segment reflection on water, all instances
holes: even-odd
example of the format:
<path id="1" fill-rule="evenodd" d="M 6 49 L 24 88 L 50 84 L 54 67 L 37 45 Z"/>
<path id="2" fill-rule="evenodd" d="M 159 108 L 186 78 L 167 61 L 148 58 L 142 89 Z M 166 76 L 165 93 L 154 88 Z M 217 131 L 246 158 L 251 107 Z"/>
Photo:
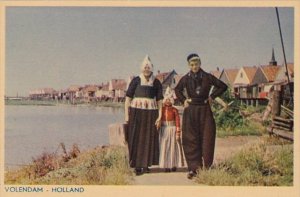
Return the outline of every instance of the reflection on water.
<path id="1" fill-rule="evenodd" d="M 66 145 L 67 151 L 75 142 L 82 149 L 92 148 L 98 145 L 108 144 L 108 125 L 115 122 L 123 122 L 124 118 L 123 114 L 124 110 L 122 108 L 102 107 L 55 106 L 54 106 L 5 106 L 5 167 L 15 167 L 19 164 L 25 164 L 31 162 L 33 157 L 35 157 L 43 152 L 53 152 L 57 150 L 58 145 L 62 142 Z"/>

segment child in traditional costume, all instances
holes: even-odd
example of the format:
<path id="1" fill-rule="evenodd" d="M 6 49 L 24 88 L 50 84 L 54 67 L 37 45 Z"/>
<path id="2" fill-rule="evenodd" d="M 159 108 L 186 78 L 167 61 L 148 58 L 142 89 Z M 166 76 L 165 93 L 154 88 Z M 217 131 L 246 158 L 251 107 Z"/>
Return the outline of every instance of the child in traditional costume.
<path id="1" fill-rule="evenodd" d="M 165 168 L 165 172 L 176 171 L 177 168 L 182 159 L 180 156 L 180 148 L 179 144 L 181 132 L 180 129 L 180 117 L 177 109 L 172 106 L 174 102 L 173 95 L 169 87 L 168 88 L 164 96 L 162 112 L 161 125 L 160 133 L 159 135 L 160 147 L 159 168 Z"/>

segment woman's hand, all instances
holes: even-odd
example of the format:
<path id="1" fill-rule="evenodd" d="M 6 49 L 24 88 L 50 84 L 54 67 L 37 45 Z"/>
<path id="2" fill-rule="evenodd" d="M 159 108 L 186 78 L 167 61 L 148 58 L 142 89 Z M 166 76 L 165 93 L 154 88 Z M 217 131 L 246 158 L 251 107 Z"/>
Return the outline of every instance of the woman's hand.
<path id="1" fill-rule="evenodd" d="M 125 123 L 128 123 L 129 121 L 128 113 L 126 113 L 125 118 Z"/>
<path id="2" fill-rule="evenodd" d="M 161 122 L 160 118 L 156 120 L 155 125 L 158 130 L 161 126 Z"/>

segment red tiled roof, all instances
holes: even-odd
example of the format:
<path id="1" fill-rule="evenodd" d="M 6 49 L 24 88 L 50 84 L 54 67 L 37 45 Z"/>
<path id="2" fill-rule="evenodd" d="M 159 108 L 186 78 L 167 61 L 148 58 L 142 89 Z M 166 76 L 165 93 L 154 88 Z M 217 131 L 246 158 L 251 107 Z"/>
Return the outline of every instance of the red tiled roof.
<path id="1" fill-rule="evenodd" d="M 73 92 L 79 91 L 81 87 L 82 86 L 75 85 L 71 85 L 68 89 L 68 91 Z"/>
<path id="2" fill-rule="evenodd" d="M 294 63 L 287 63 L 287 65 L 289 76 L 293 77 L 292 78 L 293 80 L 294 76 Z M 286 70 L 285 66 L 280 66 L 280 70 L 277 74 L 276 79 L 279 80 L 283 80 L 281 79 L 278 78 L 278 74 L 284 72 L 285 74 Z M 285 77 L 287 76 L 285 75 L 284 75 Z"/>
<path id="3" fill-rule="evenodd" d="M 98 90 L 98 86 L 94 85 L 86 85 L 83 89 L 84 92 L 96 92 Z"/>
<path id="4" fill-rule="evenodd" d="M 272 82 L 275 81 L 276 76 L 280 68 L 279 66 L 275 66 L 268 65 L 264 66 L 260 66 L 260 67 L 262 70 L 268 81 L 268 82 Z"/>
<path id="5" fill-rule="evenodd" d="M 112 88 L 115 90 L 126 90 L 126 86 L 127 84 L 126 80 L 122 79 L 113 79 L 111 80 L 112 86 Z"/>
<path id="6" fill-rule="evenodd" d="M 248 66 L 244 66 L 243 68 L 251 84 L 253 80 L 256 72 L 258 68 L 255 66 L 250 66 L 252 67 Z"/>
<path id="7" fill-rule="evenodd" d="M 163 82 L 168 76 L 171 72 L 165 72 L 163 73 L 158 73 L 156 76 L 157 80 L 158 79 L 162 84 Z"/>
<path id="8" fill-rule="evenodd" d="M 240 69 L 224 69 L 225 74 L 226 74 L 228 79 L 230 83 L 234 83 L 234 81 L 239 70 Z"/>
<path id="9" fill-rule="evenodd" d="M 219 79 L 221 74 L 222 73 L 218 70 L 214 70 L 216 71 L 211 71 L 210 73 L 215 76 L 215 77 Z"/>

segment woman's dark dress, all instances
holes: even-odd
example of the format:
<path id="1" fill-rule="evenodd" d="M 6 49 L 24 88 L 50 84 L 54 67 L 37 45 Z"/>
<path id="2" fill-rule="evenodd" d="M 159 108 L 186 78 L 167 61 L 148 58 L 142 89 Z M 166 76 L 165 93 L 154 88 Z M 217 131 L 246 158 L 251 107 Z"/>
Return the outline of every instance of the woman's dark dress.
<path id="1" fill-rule="evenodd" d="M 175 89 L 176 96 L 183 104 L 186 98 L 183 93 L 185 88 L 188 96 L 192 101 L 188 107 L 184 109 L 182 125 L 182 139 L 183 147 L 189 170 L 196 171 L 200 167 L 207 167 L 211 166 L 213 162 L 216 131 L 216 124 L 209 104 L 207 100 L 212 86 L 214 86 L 212 93 L 210 96 L 213 99 L 221 95 L 227 89 L 227 85 L 212 75 L 200 69 L 197 74 L 190 72 L 182 77 Z"/>
<path id="2" fill-rule="evenodd" d="M 128 143 L 130 166 L 134 168 L 144 168 L 148 167 L 152 165 L 158 165 L 159 159 L 159 141 L 158 130 L 156 129 L 155 122 L 158 117 L 158 108 L 157 101 L 163 99 L 162 90 L 162 86 L 159 80 L 155 79 L 153 83 L 153 86 L 141 85 L 141 81 L 140 77 L 135 77 L 131 82 L 128 88 L 126 95 L 128 97 L 133 98 L 129 111 L 128 136 Z"/>

